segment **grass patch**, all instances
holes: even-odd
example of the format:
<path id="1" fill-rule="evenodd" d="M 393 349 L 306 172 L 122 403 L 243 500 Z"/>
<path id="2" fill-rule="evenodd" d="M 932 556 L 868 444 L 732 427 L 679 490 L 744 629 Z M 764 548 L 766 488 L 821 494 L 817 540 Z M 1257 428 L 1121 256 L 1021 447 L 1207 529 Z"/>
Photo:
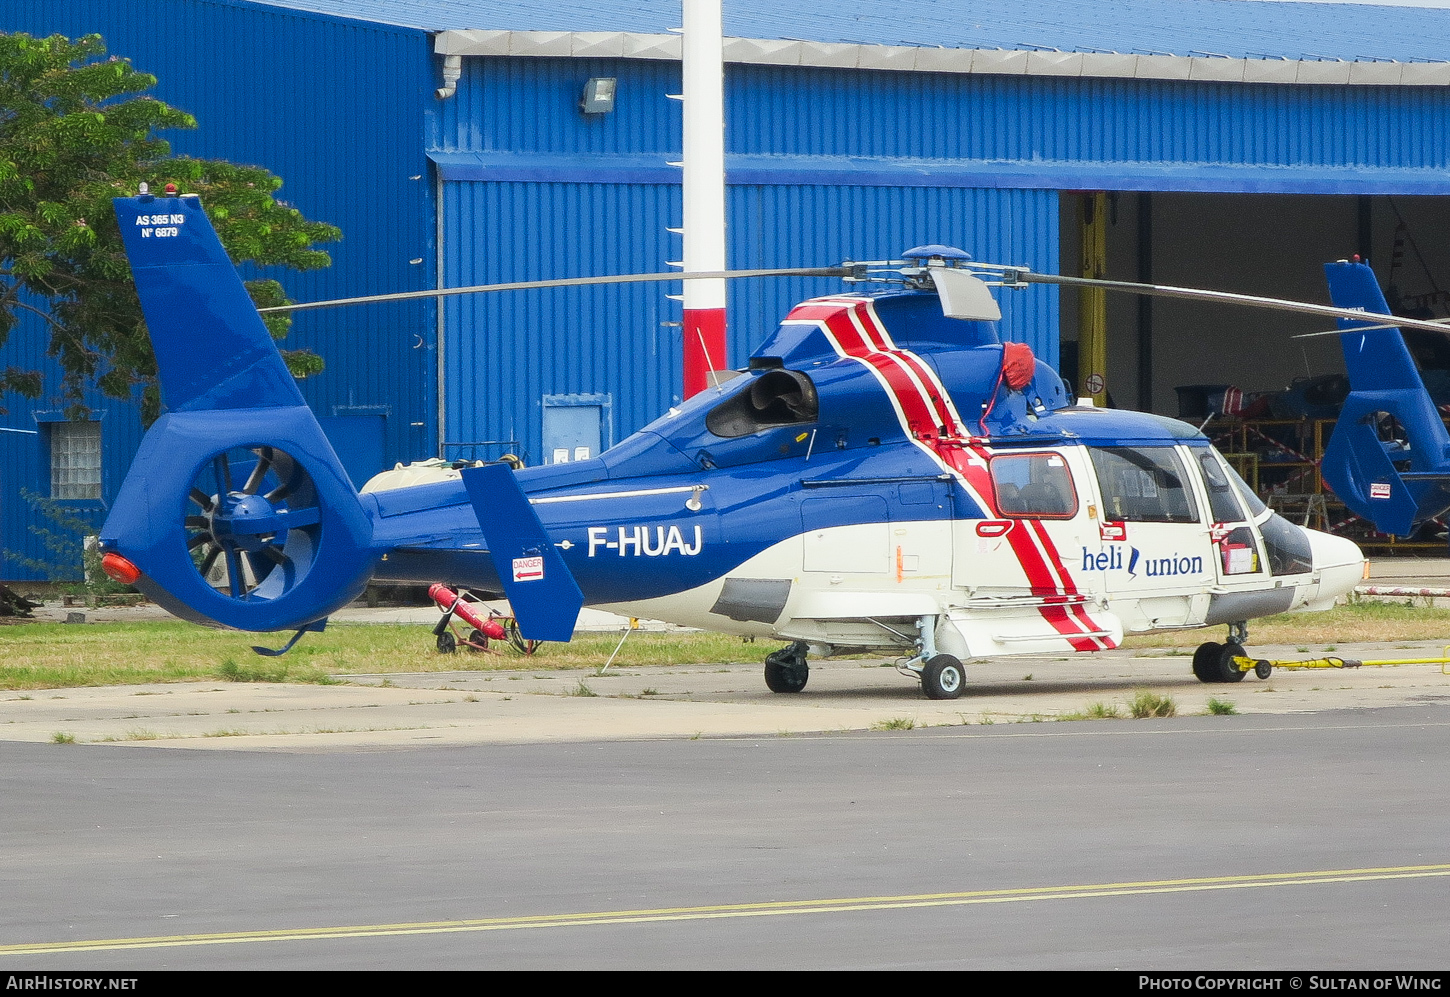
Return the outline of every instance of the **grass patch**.
<path id="1" fill-rule="evenodd" d="M 1177 716 L 1177 705 L 1170 695 L 1158 695 L 1147 690 L 1139 690 L 1129 705 L 1131 716 L 1136 719 L 1168 717 Z"/>
<path id="2" fill-rule="evenodd" d="M 145 728 L 134 728 L 119 736 L 108 736 L 101 740 L 110 742 L 125 741 L 150 741 L 160 739 L 162 735 L 153 729 Z"/>
<path id="3" fill-rule="evenodd" d="M 57 731 L 52 734 L 50 739 L 52 743 L 61 744 L 73 744 L 76 740 L 74 735 L 68 732 Z"/>
<path id="4" fill-rule="evenodd" d="M 214 677 L 225 681 L 247 683 L 283 683 L 287 682 L 329 685 L 340 683 L 332 675 L 311 663 L 296 664 L 273 658 L 259 657 L 255 660 L 250 660 L 240 665 L 234 658 L 228 657 L 217 668 Z"/>
<path id="5" fill-rule="evenodd" d="M 567 690 L 565 694 L 569 696 L 589 698 L 595 698 L 599 695 L 594 692 L 581 677 L 574 688 Z"/>
<path id="6" fill-rule="evenodd" d="M 1211 715 L 1228 716 L 1237 715 L 1239 711 L 1233 703 L 1216 697 L 1212 697 L 1207 701 L 1205 713 Z"/>
<path id="7" fill-rule="evenodd" d="M 149 621 L 121 623 L 98 623 L 80 627 L 48 622 L 18 623 L 4 627 L 6 654 L 0 662 L 0 690 L 23 690 L 208 681 L 314 683 L 345 681 L 350 675 L 410 672 L 486 672 L 517 669 L 521 664 L 540 673 L 599 668 L 616 648 L 618 633 L 583 633 L 570 643 L 545 643 L 528 659 L 515 654 L 440 655 L 435 651 L 429 627 L 423 625 L 331 624 L 323 634 L 309 634 L 282 659 L 266 659 L 253 653 L 250 646 L 265 640 L 261 635 L 210 629 L 179 621 Z M 711 633 L 641 632 L 632 634 L 610 669 L 675 665 L 753 662 L 761 655 L 735 637 Z"/>
<path id="8" fill-rule="evenodd" d="M 600 668 L 618 645 L 618 633 L 587 633 L 568 643 L 545 643 L 529 659 L 513 654 L 438 655 L 426 625 L 333 624 L 322 634 L 309 634 L 282 659 L 263 659 L 250 650 L 260 635 L 209 629 L 178 621 L 87 624 L 84 628 L 42 621 L 5 626 L 6 653 L 0 663 L 0 689 L 16 691 L 94 686 L 227 681 L 329 684 L 355 675 L 468 670 L 483 673 L 516 669 L 524 661 L 533 673 Z M 1442 640 L 1450 625 L 1450 609 L 1415 607 L 1392 603 L 1360 602 L 1323 613 L 1286 614 L 1252 622 L 1253 643 L 1309 647 L 1332 645 L 1351 632 L 1356 640 L 1393 642 Z M 625 644 L 611 668 L 630 669 L 676 665 L 756 663 L 760 655 L 756 648 L 726 634 L 666 632 L 635 632 Z M 1124 643 L 1129 648 L 1190 649 L 1219 635 L 1211 629 L 1130 636 Z"/>
<path id="9" fill-rule="evenodd" d="M 1083 710 L 1059 714 L 1057 719 L 1063 721 L 1071 721 L 1095 719 L 1121 719 L 1123 715 L 1121 708 L 1118 704 L 1097 702 L 1089 705 Z"/>
<path id="10" fill-rule="evenodd" d="M 871 729 L 880 731 L 903 730 L 913 730 L 916 726 L 916 721 L 909 717 L 894 717 L 872 723 Z"/>

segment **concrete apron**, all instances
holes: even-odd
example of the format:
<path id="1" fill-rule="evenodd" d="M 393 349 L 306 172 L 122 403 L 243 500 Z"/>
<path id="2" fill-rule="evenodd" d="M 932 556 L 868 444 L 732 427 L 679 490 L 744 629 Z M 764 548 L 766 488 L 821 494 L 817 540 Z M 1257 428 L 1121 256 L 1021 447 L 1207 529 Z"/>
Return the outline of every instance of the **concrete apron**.
<path id="1" fill-rule="evenodd" d="M 1128 716 L 1130 702 L 1142 689 L 1173 698 L 1179 716 L 1204 713 L 1211 698 L 1231 703 L 1239 713 L 1270 714 L 1450 702 L 1450 678 L 1436 665 L 1275 672 L 1268 682 L 1249 676 L 1242 683 L 1205 685 L 1191 676 L 1189 651 L 1123 650 L 1070 656 L 1041 655 L 968 663 L 968 684 L 959 700 L 935 702 L 924 699 L 919 684 L 880 660 L 814 662 L 807 689 L 799 695 L 777 695 L 765 690 L 760 662 L 619 669 L 599 677 L 594 671 L 470 671 L 353 676 L 339 686 L 197 683 L 0 693 L 0 741 L 49 741 L 68 736 L 80 743 L 288 751 L 446 744 L 550 742 L 730 736 L 770 736 L 889 728 L 1042 722 L 1083 713 L 1098 703 Z M 1391 558 L 1372 561 L 1371 586 L 1450 589 L 1450 559 Z M 1336 645 L 1335 654 L 1360 660 L 1439 656 L 1446 646 L 1434 641 Z M 370 609 L 356 605 L 336 615 L 339 620 L 431 626 L 439 616 L 434 608 Z M 154 606 L 87 611 L 88 622 L 168 616 Z M 1321 654 L 1326 649 L 1250 645 L 1254 657 L 1296 659 Z M 586 609 L 580 629 L 619 630 L 623 619 Z M 68 609 L 56 605 L 37 612 L 37 617 L 65 620 Z M 1223 640 L 1223 627 L 1205 628 L 1203 640 Z"/>
<path id="2" fill-rule="evenodd" d="M 469 671 L 357 676 L 338 686 L 198 683 L 0 693 L 0 740 L 43 742 L 70 736 L 76 743 L 254 750 L 315 751 L 448 744 L 523 743 L 734 736 L 771 737 L 827 732 L 1059 721 L 1099 704 L 1119 711 L 1125 719 L 1080 722 L 1129 724 L 1130 703 L 1141 690 L 1172 698 L 1179 716 L 1205 714 L 1210 697 L 1231 703 L 1241 714 L 1278 714 L 1450 702 L 1450 678 L 1436 665 L 1275 672 L 1267 682 L 1250 675 L 1241 683 L 1204 685 L 1191 676 L 1189 653 L 1154 650 L 1055 656 L 1032 656 L 968 663 L 968 686 L 957 701 L 926 701 L 918 684 L 877 659 L 814 663 L 806 691 L 796 695 L 774 695 L 764 688 L 761 664 L 697 665 L 596 671 Z M 1441 643 L 1337 644 L 1334 654 L 1361 659 L 1437 656 Z M 1265 658 L 1303 658 L 1323 651 L 1255 645 L 1251 653 Z M 1221 640 L 1220 627 L 1204 636 Z"/>

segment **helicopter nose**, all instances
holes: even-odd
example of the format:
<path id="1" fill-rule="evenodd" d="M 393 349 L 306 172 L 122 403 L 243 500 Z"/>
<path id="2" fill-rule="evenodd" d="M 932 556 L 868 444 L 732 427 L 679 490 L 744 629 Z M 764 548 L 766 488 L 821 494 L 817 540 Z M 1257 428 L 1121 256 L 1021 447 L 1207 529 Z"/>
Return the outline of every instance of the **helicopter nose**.
<path id="1" fill-rule="evenodd" d="M 1365 559 L 1359 547 L 1351 540 L 1318 531 L 1305 529 L 1312 548 L 1313 576 L 1318 584 L 1312 584 L 1304 594 L 1306 610 L 1314 611 L 1331 609 L 1336 600 L 1352 591 L 1364 579 Z"/>

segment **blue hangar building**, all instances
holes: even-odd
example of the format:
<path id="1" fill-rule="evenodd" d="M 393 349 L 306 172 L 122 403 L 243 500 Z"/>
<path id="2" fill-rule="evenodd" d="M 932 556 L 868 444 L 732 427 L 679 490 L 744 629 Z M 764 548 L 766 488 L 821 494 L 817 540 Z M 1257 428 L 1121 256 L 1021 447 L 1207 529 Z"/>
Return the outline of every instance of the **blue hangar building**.
<path id="1" fill-rule="evenodd" d="M 740 269 L 891 258 L 929 241 L 961 246 L 983 261 L 1324 300 L 1318 263 L 1360 252 L 1407 304 L 1445 314 L 1450 245 L 1430 237 L 1450 221 L 1450 10 L 1245 0 L 1120 0 L 1116 3 L 988 0 L 856 0 L 805 10 L 759 0 L 725 0 L 728 265 Z M 167 135 L 177 153 L 261 164 L 286 180 L 280 197 L 345 232 L 325 272 L 279 275 L 296 301 L 519 280 L 666 270 L 680 255 L 680 80 L 679 0 L 0 0 L 0 31 L 103 35 L 110 52 L 159 77 L 154 95 L 197 116 L 198 130 Z M 599 452 L 675 401 L 682 376 L 678 286 L 656 284 L 512 293 L 301 313 L 287 344 L 321 353 L 328 369 L 301 384 L 357 483 L 393 463 L 435 456 L 492 458 L 512 449 L 532 464 Z M 1251 390 L 1282 387 L 1293 377 L 1339 369 L 1333 341 L 1288 337 L 1321 327 L 1315 320 L 1127 298 L 1106 303 L 1042 288 L 1004 294 L 1002 331 L 1119 405 L 1176 414 L 1175 386 L 1217 380 Z M 143 432 L 136 406 L 91 394 L 92 421 L 67 424 L 56 397 L 0 399 L 0 550 L 39 559 L 37 495 L 100 522 Z M 737 281 L 728 291 L 732 367 L 743 361 L 796 300 L 840 288 L 834 280 Z M 0 364 L 53 370 L 39 324 L 19 327 L 0 351 Z M 0 579 L 36 577 L 13 557 L 0 565 Z M 612 81 L 612 100 L 586 100 L 589 81 Z"/>

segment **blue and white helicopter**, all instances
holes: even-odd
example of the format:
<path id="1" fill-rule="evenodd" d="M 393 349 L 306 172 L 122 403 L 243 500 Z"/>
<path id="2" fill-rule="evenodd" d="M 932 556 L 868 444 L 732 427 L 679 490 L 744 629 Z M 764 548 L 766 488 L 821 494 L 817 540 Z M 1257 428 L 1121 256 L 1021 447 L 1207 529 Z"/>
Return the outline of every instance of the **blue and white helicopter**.
<path id="1" fill-rule="evenodd" d="M 827 271 L 848 278 L 850 291 L 797 304 L 737 375 L 683 403 L 595 459 L 516 470 L 502 463 L 462 469 L 460 479 L 358 494 L 308 408 L 195 196 L 138 196 L 114 202 L 156 355 L 166 413 L 149 430 L 100 535 L 105 569 L 183 619 L 255 632 L 316 630 L 373 582 L 441 582 L 507 596 L 524 637 L 567 641 L 581 606 L 787 643 L 765 659 L 765 682 L 774 692 L 799 693 L 808 683 L 808 657 L 871 650 L 894 654 L 934 700 L 961 695 L 967 658 L 1114 648 L 1126 633 L 1228 624 L 1230 639 L 1200 646 L 1192 668 L 1202 682 L 1237 682 L 1247 620 L 1290 610 L 1325 610 L 1362 579 L 1363 555 L 1352 541 L 1295 526 L 1266 508 L 1196 428 L 1176 420 L 1076 402 L 1055 372 L 1023 346 L 1000 341 L 992 286 L 1085 281 L 981 264 L 948 247 L 924 247 L 889 265 L 850 264 Z M 1366 266 L 1334 264 L 1338 308 L 1176 288 L 1093 282 L 1139 293 L 1170 294 L 1360 318 L 1343 340 L 1354 386 L 1323 473 L 1356 513 L 1401 532 L 1450 506 L 1450 444 Z M 1378 438 L 1384 411 L 1411 430 L 1414 446 Z M 223 562 L 228 570 L 220 588 L 207 580 Z"/>

